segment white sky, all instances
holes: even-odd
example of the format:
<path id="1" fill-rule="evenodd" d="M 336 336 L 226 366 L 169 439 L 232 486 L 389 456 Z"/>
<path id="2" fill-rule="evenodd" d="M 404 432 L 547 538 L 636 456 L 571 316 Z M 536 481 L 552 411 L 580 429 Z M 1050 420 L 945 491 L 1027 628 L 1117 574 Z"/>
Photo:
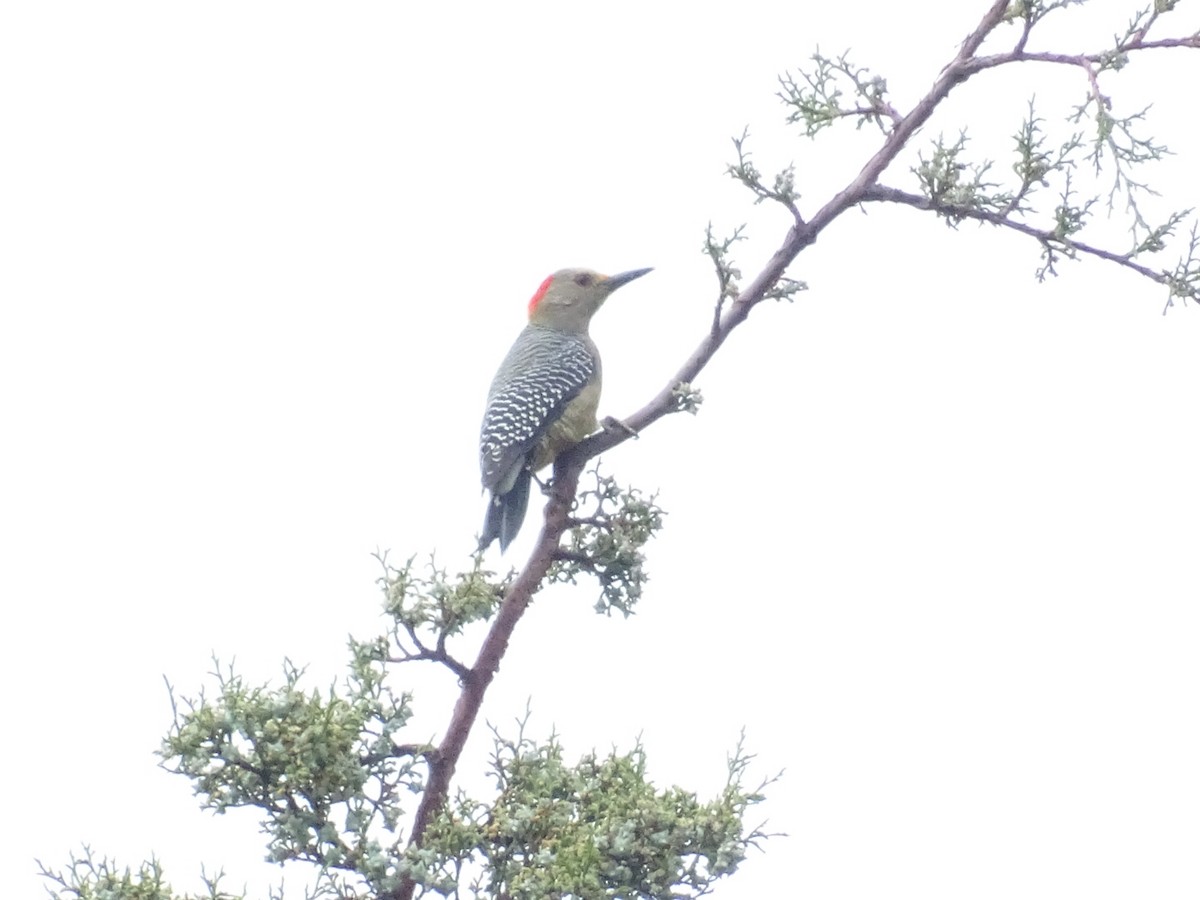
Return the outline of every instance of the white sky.
<path id="1" fill-rule="evenodd" d="M 821 46 L 883 72 L 903 109 L 921 95 L 988 2 L 788 4 L 749 0 L 740 4 L 515 5 L 206 3 L 8 4 L 0 14 L 0 400 L 4 429 L 0 524 L 7 805 L 0 854 L 7 896 L 39 896 L 33 856 L 57 865 L 83 842 L 132 864 L 157 851 L 177 889 L 196 890 L 202 861 L 259 893 L 280 874 L 264 864 L 254 816 L 201 814 L 187 782 L 156 769 L 152 754 L 170 719 L 162 675 L 194 694 L 215 653 L 255 679 L 277 678 L 282 657 L 309 664 L 319 686 L 341 670 L 346 635 L 380 630 L 374 548 L 463 566 L 481 520 L 475 439 L 486 386 L 543 275 L 564 265 L 657 271 L 615 296 L 593 328 L 607 363 L 603 414 L 626 415 L 654 394 L 708 327 L 715 279 L 699 250 L 705 224 L 752 223 L 741 260 L 747 275 L 773 251 L 787 223 L 723 177 L 731 136 L 750 124 L 764 170 L 796 158 L 804 211 L 819 206 L 859 167 L 876 138 L 847 130 L 814 146 L 782 129 L 773 78 Z M 793 307 L 762 306 L 704 374 L 702 414 L 666 420 L 604 460 L 621 481 L 660 491 L 669 524 L 649 550 L 650 591 L 631 621 L 597 618 L 590 588 L 543 594 L 521 625 L 483 715 L 504 726 L 532 699 L 535 733 L 557 728 L 572 753 L 645 741 L 656 780 L 714 794 L 741 727 L 764 775 L 787 769 L 761 811 L 780 832 L 716 897 L 1194 897 L 1200 889 L 1200 724 L 1198 308 L 1161 315 L 1163 290 L 1098 262 L 1067 266 L 1059 281 L 1038 286 L 1031 242 L 966 226 L 958 234 L 904 209 L 847 214 L 792 269 L 813 286 Z M 1193 52 L 1133 64 L 1115 85 L 1119 112 L 1153 100 L 1152 130 L 1179 152 L 1152 176 L 1172 207 L 1199 206 Z M 1027 69 L 964 88 L 922 137 L 977 122 L 981 154 L 1001 156 L 1026 99 L 1035 89 L 1051 122 L 1083 92 L 1077 73 Z M 1134 7 L 1113 0 L 1060 18 L 1058 50 L 1084 49 L 1126 22 Z M 415 740 L 439 734 L 448 687 L 420 684 Z M 530 525 L 505 562 L 519 565 L 535 531 Z M 1173 34 L 1197 28 L 1197 12 L 1185 5 Z"/>

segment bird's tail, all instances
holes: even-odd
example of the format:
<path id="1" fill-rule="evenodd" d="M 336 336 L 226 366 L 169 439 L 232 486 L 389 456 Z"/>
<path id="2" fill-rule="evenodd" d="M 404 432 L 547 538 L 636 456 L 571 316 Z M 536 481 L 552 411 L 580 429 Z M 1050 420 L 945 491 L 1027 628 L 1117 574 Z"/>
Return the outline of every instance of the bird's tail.
<path id="1" fill-rule="evenodd" d="M 498 537 L 502 553 L 508 547 L 519 531 L 526 513 L 531 481 L 531 473 L 528 467 L 522 467 L 511 489 L 505 494 L 493 494 L 489 502 L 479 546 L 480 551 L 484 550 Z"/>

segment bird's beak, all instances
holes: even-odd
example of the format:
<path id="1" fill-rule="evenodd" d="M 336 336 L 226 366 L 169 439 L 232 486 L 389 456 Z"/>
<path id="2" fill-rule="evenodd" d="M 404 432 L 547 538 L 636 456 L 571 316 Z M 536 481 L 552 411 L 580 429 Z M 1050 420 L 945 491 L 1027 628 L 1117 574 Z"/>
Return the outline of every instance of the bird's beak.
<path id="1" fill-rule="evenodd" d="M 611 292 L 652 271 L 652 268 L 643 268 L 625 272 L 611 276 L 603 283 L 610 293 Z"/>

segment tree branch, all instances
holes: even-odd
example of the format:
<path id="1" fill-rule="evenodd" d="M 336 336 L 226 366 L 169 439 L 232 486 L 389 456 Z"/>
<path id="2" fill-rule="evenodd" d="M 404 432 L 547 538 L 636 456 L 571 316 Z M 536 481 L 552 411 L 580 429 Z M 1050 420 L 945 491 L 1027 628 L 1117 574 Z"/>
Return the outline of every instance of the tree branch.
<path id="1" fill-rule="evenodd" d="M 497 671 L 517 623 L 540 586 L 554 558 L 559 543 L 568 523 L 568 517 L 585 459 L 569 468 L 561 457 L 554 466 L 555 475 L 544 517 L 542 529 L 533 552 L 524 568 L 511 585 L 490 627 L 474 664 L 463 679 L 462 689 L 443 738 L 429 764 L 429 777 L 414 819 L 409 840 L 409 847 L 418 847 L 431 819 L 445 801 L 456 766 L 482 705 L 484 696 Z M 410 879 L 406 879 L 391 895 L 383 895 L 384 900 L 411 900 L 416 884 Z"/>
<path id="2" fill-rule="evenodd" d="M 1200 34 L 1184 37 L 1126 44 L 1111 51 L 1087 54 L 1063 54 L 1047 52 L 1030 52 L 1019 49 L 969 60 L 964 67 L 965 73 L 969 76 L 985 70 L 1013 63 L 1034 62 L 1082 67 L 1090 70 L 1090 66 L 1110 64 L 1114 54 L 1144 50 L 1176 48 L 1200 49 Z"/>
<path id="3" fill-rule="evenodd" d="M 1002 21 L 1008 0 L 995 0 L 975 30 L 966 38 L 954 59 L 944 68 L 929 93 L 894 126 L 881 147 L 850 184 L 825 205 L 809 222 L 794 221 L 784 240 L 763 269 L 725 311 L 673 377 L 648 404 L 623 421 L 629 430 L 613 429 L 595 434 L 556 460 L 550 499 L 545 510 L 543 526 L 531 557 L 506 594 L 463 687 L 430 773 L 410 834 L 410 847 L 418 847 L 432 817 L 444 802 L 458 760 L 517 623 L 545 577 L 557 553 L 580 476 L 587 461 L 621 443 L 677 408 L 676 387 L 692 383 L 732 332 L 745 321 L 753 307 L 760 303 L 792 262 L 837 216 L 857 203 L 951 90 L 963 80 L 962 68 L 994 28 Z M 407 878 L 390 900 L 411 900 L 416 884 Z"/>
<path id="4" fill-rule="evenodd" d="M 815 242 L 821 231 L 846 210 L 862 202 L 862 197 L 901 151 L 909 139 L 930 117 L 939 103 L 968 75 L 960 74 L 989 33 L 1002 21 L 1008 2 L 996 0 L 976 28 L 964 41 L 957 55 L 943 70 L 929 92 L 889 133 L 880 149 L 868 161 L 854 180 L 828 202 L 808 222 L 794 222 L 784 240 L 763 269 L 722 314 L 719 320 L 663 389 L 644 407 L 622 421 L 633 431 L 639 433 L 655 421 L 676 410 L 676 390 L 680 384 L 692 384 L 730 334 L 748 317 L 750 310 L 764 299 L 772 287 L 804 248 Z M 570 452 L 569 458 L 585 461 L 628 440 L 628 434 L 614 430 L 593 435 Z"/>

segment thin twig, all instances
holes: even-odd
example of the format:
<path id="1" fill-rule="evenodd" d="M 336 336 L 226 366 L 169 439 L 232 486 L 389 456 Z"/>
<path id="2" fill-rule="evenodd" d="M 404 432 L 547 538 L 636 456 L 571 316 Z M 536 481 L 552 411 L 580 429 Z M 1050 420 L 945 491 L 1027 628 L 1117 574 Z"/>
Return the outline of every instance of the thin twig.
<path id="1" fill-rule="evenodd" d="M 862 202 L 893 202 L 928 211 L 942 212 L 958 218 L 967 218 L 1011 229 L 1034 238 L 1044 245 L 1054 245 L 1067 252 L 1076 251 L 1121 265 L 1160 284 L 1167 284 L 1171 281 L 1167 273 L 1149 268 L 1134 261 L 1127 255 L 1117 253 L 1082 242 L 1056 235 L 1053 230 L 1041 229 L 1007 217 L 999 212 L 940 204 L 924 196 L 876 184 L 866 191 L 862 197 Z"/>

